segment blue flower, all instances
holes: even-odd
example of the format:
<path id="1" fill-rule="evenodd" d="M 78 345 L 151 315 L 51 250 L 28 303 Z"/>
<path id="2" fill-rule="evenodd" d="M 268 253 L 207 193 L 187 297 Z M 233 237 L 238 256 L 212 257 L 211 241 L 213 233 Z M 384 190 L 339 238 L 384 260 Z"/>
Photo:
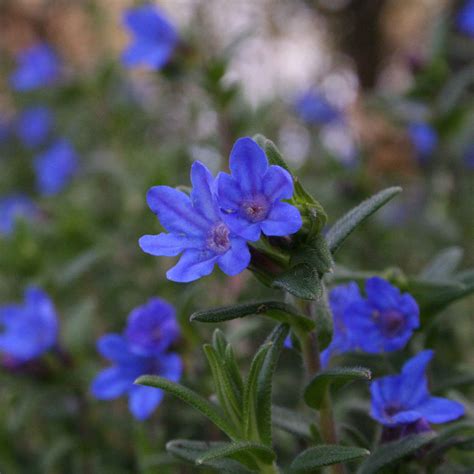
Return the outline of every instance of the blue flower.
<path id="1" fill-rule="evenodd" d="M 433 154 L 438 144 L 438 135 L 432 126 L 424 122 L 413 122 L 408 127 L 408 133 L 417 153 L 419 160 L 423 163 Z"/>
<path id="2" fill-rule="evenodd" d="M 354 349 L 358 349 L 368 353 L 378 353 L 398 350 L 403 348 L 411 337 L 414 330 L 419 327 L 419 308 L 413 297 L 407 293 L 401 293 L 399 289 L 379 277 L 374 277 L 367 280 L 365 286 L 366 298 L 352 302 L 345 310 L 344 319 L 351 341 L 351 345 Z"/>
<path id="3" fill-rule="evenodd" d="M 58 333 L 58 322 L 56 312 L 52 302 L 45 292 L 35 287 L 28 287 L 24 293 L 24 304 L 11 304 L 0 307 L 0 322 L 3 327 L 3 331 L 0 335 L 0 351 L 17 362 L 26 362 L 38 357 L 51 348 L 56 344 Z"/>
<path id="4" fill-rule="evenodd" d="M 474 0 L 467 0 L 463 6 L 458 12 L 456 20 L 459 31 L 469 36 L 474 37 Z"/>
<path id="5" fill-rule="evenodd" d="M 425 373 L 426 367 L 433 356 L 433 351 L 426 350 L 419 353 L 403 366 L 401 374 L 383 377 L 372 382 L 370 388 L 372 401 L 371 416 L 380 423 L 389 427 L 406 426 L 421 422 L 429 427 L 429 423 L 445 423 L 461 417 L 464 413 L 464 407 L 460 403 L 444 398 L 431 396 L 428 390 L 428 381 Z"/>
<path id="6" fill-rule="evenodd" d="M 176 318 L 176 313 L 174 307 L 162 299 L 158 298 L 151 298 L 146 304 L 136 308 L 132 311 L 128 319 L 128 324 L 125 330 L 125 335 L 133 350 L 138 353 L 142 352 L 149 353 L 155 352 L 159 353 L 167 350 L 172 343 L 179 337 L 180 331 Z"/>
<path id="7" fill-rule="evenodd" d="M 290 199 L 293 194 L 293 180 L 290 174 L 280 166 L 270 166 L 264 152 L 252 138 L 241 138 L 234 144 L 230 156 L 230 165 L 231 175 L 220 173 L 217 178 L 218 203 L 221 209 L 224 222 L 238 235 L 250 241 L 259 240 L 261 232 L 268 236 L 283 236 L 297 232 L 302 226 L 301 216 L 297 208 L 288 203 L 282 202 L 282 199 Z"/>
<path id="8" fill-rule="evenodd" d="M 56 142 L 47 150 L 43 153 L 35 158 L 34 165 L 38 188 L 41 194 L 46 195 L 53 195 L 59 193 L 70 181 L 76 173 L 78 169 L 78 158 L 77 154 L 69 142 L 63 139 Z"/>
<path id="9" fill-rule="evenodd" d="M 30 220 L 38 216 L 39 211 L 36 205 L 27 196 L 20 194 L 11 194 L 0 199 L 0 234 L 9 235 L 13 232 L 18 219 Z"/>
<path id="10" fill-rule="evenodd" d="M 178 42 L 178 35 L 176 29 L 169 21 L 161 10 L 152 5 L 145 5 L 129 9 L 125 12 L 123 20 L 125 25 L 133 34 L 135 38 L 133 42 L 124 52 L 122 58 L 124 65 L 131 67 L 139 65 L 155 70 L 161 69 L 169 60 Z"/>
<path id="11" fill-rule="evenodd" d="M 297 113 L 302 120 L 310 124 L 318 125 L 322 125 L 337 121 L 341 118 L 341 112 L 328 102 L 328 101 L 323 95 L 316 91 L 312 91 L 310 90 L 300 95 L 295 102 L 295 108 Z"/>
<path id="12" fill-rule="evenodd" d="M 162 400 L 164 395 L 162 390 L 150 387 L 134 385 L 134 381 L 141 375 L 158 375 L 176 382 L 180 379 L 182 371 L 182 365 L 180 357 L 173 353 L 156 353 L 148 354 L 135 352 L 125 337 L 118 334 L 108 334 L 99 339 L 97 347 L 102 356 L 112 361 L 114 365 L 101 371 L 96 377 L 92 383 L 91 389 L 93 394 L 97 399 L 104 400 L 114 399 L 126 394 L 129 396 L 129 408 L 136 419 L 143 420 L 149 417 Z"/>
<path id="13" fill-rule="evenodd" d="M 354 302 L 363 300 L 358 286 L 355 282 L 351 282 L 346 285 L 340 285 L 332 289 L 329 295 L 329 302 L 333 317 L 333 337 L 331 343 L 328 348 L 321 352 L 321 363 L 323 367 L 327 365 L 330 359 L 333 355 L 345 353 L 353 349 L 353 341 L 351 337 L 350 328 L 345 321 L 347 308 Z M 350 318 L 350 314 L 346 315 Z"/>
<path id="14" fill-rule="evenodd" d="M 224 273 L 232 276 L 242 272 L 250 263 L 250 253 L 245 240 L 234 234 L 222 219 L 215 197 L 215 181 L 207 168 L 201 162 L 195 162 L 192 167 L 191 178 L 193 188 L 190 196 L 169 186 L 157 186 L 150 189 L 147 194 L 147 201 L 150 208 L 158 217 L 162 225 L 169 232 L 156 235 L 146 235 L 140 238 L 139 244 L 144 252 L 157 256 L 175 256 L 182 253 L 179 262 L 166 273 L 169 280 L 180 282 L 189 282 L 211 273 L 216 263 Z"/>
<path id="15" fill-rule="evenodd" d="M 9 138 L 11 130 L 11 126 L 9 122 L 9 121 L 2 117 L 0 117 L 0 144 L 4 142 Z"/>
<path id="16" fill-rule="evenodd" d="M 51 85 L 59 79 L 60 67 L 59 59 L 54 51 L 47 44 L 41 43 L 33 46 L 21 52 L 17 58 L 17 68 L 13 73 L 10 78 L 11 83 L 14 89 L 18 91 L 28 91 Z"/>
<path id="17" fill-rule="evenodd" d="M 49 108 L 38 106 L 24 110 L 17 122 L 16 129 L 16 133 L 26 147 L 33 148 L 43 144 L 51 131 L 53 124 L 53 115 Z"/>
<path id="18" fill-rule="evenodd" d="M 474 144 L 468 146 L 464 153 L 463 158 L 464 165 L 470 170 L 474 170 Z"/>

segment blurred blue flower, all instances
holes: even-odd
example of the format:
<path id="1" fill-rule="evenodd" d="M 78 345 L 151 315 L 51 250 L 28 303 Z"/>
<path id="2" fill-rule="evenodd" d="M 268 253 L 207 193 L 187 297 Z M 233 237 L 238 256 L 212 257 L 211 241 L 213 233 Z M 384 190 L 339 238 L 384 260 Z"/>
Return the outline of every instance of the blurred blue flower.
<path id="1" fill-rule="evenodd" d="M 414 430 L 429 429 L 429 423 L 445 423 L 461 417 L 464 413 L 464 408 L 462 404 L 445 398 L 431 396 L 428 390 L 428 381 L 425 373 L 426 367 L 433 356 L 433 350 L 424 350 L 411 359 L 403 366 L 401 374 L 383 377 L 372 382 L 370 388 L 372 401 L 371 416 L 380 423 L 388 427 L 407 426 L 418 423 Z"/>
<path id="2" fill-rule="evenodd" d="M 459 11 L 456 20 L 458 29 L 463 33 L 472 37 L 474 37 L 474 0 L 467 0 Z"/>
<path id="3" fill-rule="evenodd" d="M 138 353 L 145 352 L 145 353 L 162 352 L 168 349 L 171 344 L 180 336 L 180 329 L 176 317 L 176 313 L 174 307 L 163 299 L 155 297 L 150 299 L 147 303 L 134 309 L 129 316 L 127 326 L 125 330 L 125 335 L 133 350 Z"/>
<path id="4" fill-rule="evenodd" d="M 341 118 L 341 114 L 321 93 L 311 90 L 300 95 L 295 102 L 295 108 L 298 115 L 302 120 L 310 124 L 318 125 L 322 125 L 337 121 Z"/>
<path id="5" fill-rule="evenodd" d="M 288 203 L 282 202 L 282 199 L 290 199 L 293 194 L 293 180 L 290 174 L 280 166 L 270 166 L 264 152 L 252 138 L 240 138 L 235 144 L 230 155 L 230 165 L 231 175 L 224 173 L 219 173 L 217 180 L 218 203 L 223 213 L 222 218 L 232 231 L 238 235 L 248 240 L 255 241 L 259 239 L 261 232 L 269 236 L 283 236 L 297 232 L 302 226 L 301 216 L 297 208 Z"/>
<path id="6" fill-rule="evenodd" d="M 425 122 L 414 122 L 408 125 L 408 133 L 417 153 L 419 161 L 423 164 L 428 160 L 435 150 L 438 144 L 438 135 L 434 128 Z"/>
<path id="7" fill-rule="evenodd" d="M 464 153 L 463 157 L 463 161 L 466 167 L 471 170 L 474 170 L 474 144 L 473 144 L 469 146 L 468 146 Z"/>
<path id="8" fill-rule="evenodd" d="M 340 285 L 332 289 L 329 295 L 329 302 L 333 317 L 333 337 L 331 343 L 328 348 L 321 352 L 321 363 L 323 367 L 327 365 L 330 359 L 333 355 L 340 354 L 347 352 L 353 349 L 353 342 L 351 337 L 350 328 L 346 323 L 345 317 L 347 308 L 353 303 L 359 301 L 363 301 L 358 285 L 354 282 L 351 282 L 346 285 Z M 347 317 L 350 318 L 350 313 Z"/>
<path id="9" fill-rule="evenodd" d="M 0 234 L 7 235 L 11 234 L 14 230 L 17 220 L 20 219 L 30 220 L 38 216 L 39 211 L 34 202 L 25 195 L 21 194 L 12 194 L 0 198 Z"/>
<path id="10" fill-rule="evenodd" d="M 178 35 L 175 27 L 171 24 L 162 11 L 155 6 L 151 5 L 143 5 L 137 7 L 128 9 L 124 14 L 123 20 L 126 27 L 131 31 L 134 36 L 133 42 L 124 52 L 122 56 L 122 60 L 125 66 L 131 67 L 136 66 L 146 66 L 154 70 L 161 69 L 169 60 L 178 42 Z"/>
<path id="11" fill-rule="evenodd" d="M 0 117 L 0 144 L 4 142 L 9 138 L 11 130 L 11 126 L 9 122 L 9 121 L 2 117 Z"/>
<path id="12" fill-rule="evenodd" d="M 78 170 L 78 157 L 76 152 L 70 143 L 66 139 L 61 139 L 56 142 L 47 150 L 35 158 L 34 163 L 34 167 L 36 175 L 37 185 L 40 193 L 44 195 L 53 195 L 59 193 L 71 180 Z"/>
<path id="13" fill-rule="evenodd" d="M 58 333 L 58 322 L 56 312 L 52 302 L 46 293 L 37 287 L 28 287 L 24 293 L 24 304 L 13 304 L 0 306 L 0 322 L 3 327 L 3 331 L 0 335 L 0 351 L 17 362 L 25 362 L 38 357 L 51 348 L 56 344 Z"/>
<path id="14" fill-rule="evenodd" d="M 344 318 L 347 330 L 350 335 L 352 347 L 368 353 L 377 353 L 395 351 L 403 348 L 411 337 L 414 330 L 419 327 L 419 308 L 413 297 L 407 293 L 402 294 L 400 290 L 382 278 L 374 277 L 367 280 L 365 286 L 366 298 L 361 299 L 353 302 L 345 309 Z"/>
<path id="15" fill-rule="evenodd" d="M 14 89 L 18 91 L 28 91 L 51 85 L 59 79 L 60 67 L 59 59 L 55 52 L 47 44 L 41 43 L 33 46 L 19 53 L 17 57 L 17 67 L 10 77 L 10 81 Z"/>
<path id="16" fill-rule="evenodd" d="M 189 282 L 211 273 L 216 263 L 224 273 L 232 276 L 242 272 L 250 263 L 250 253 L 245 240 L 234 234 L 222 220 L 215 196 L 215 181 L 207 168 L 201 162 L 194 162 L 191 171 L 192 191 L 190 196 L 169 186 L 155 186 L 147 192 L 147 201 L 150 208 L 158 217 L 162 225 L 170 233 L 162 233 L 158 235 L 146 235 L 140 238 L 139 244 L 144 252 L 157 256 L 175 256 L 182 253 L 179 262 L 166 273 L 169 280 L 180 282 Z"/>
<path id="17" fill-rule="evenodd" d="M 53 124 L 53 115 L 50 109 L 42 106 L 36 106 L 24 110 L 18 119 L 16 126 L 16 133 L 24 145 L 30 148 L 33 148 L 43 144 L 46 140 L 51 131 Z"/>

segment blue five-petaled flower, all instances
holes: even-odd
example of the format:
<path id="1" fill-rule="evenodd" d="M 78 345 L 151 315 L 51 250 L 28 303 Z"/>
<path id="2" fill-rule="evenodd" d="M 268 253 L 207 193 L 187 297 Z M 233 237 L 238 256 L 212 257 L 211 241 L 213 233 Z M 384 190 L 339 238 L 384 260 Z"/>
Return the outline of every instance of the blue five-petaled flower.
<path id="1" fill-rule="evenodd" d="M 18 118 L 16 126 L 16 132 L 19 138 L 26 147 L 33 148 L 42 145 L 48 137 L 51 131 L 53 124 L 53 114 L 49 108 L 42 106 L 35 106 L 24 110 Z"/>
<path id="2" fill-rule="evenodd" d="M 125 25 L 134 34 L 134 40 L 123 53 L 122 58 L 123 63 L 128 67 L 139 66 L 145 66 L 153 70 L 161 69 L 169 60 L 178 42 L 178 35 L 176 29 L 169 21 L 161 10 L 152 5 L 144 5 L 129 9 L 125 13 L 123 19 Z"/>
<path id="3" fill-rule="evenodd" d="M 17 58 L 17 67 L 10 77 L 10 81 L 14 89 L 18 91 L 28 91 L 51 85 L 58 80 L 60 73 L 60 62 L 58 57 L 51 47 L 44 43 L 40 43 L 30 47 L 24 51 L 20 52 Z"/>
<path id="4" fill-rule="evenodd" d="M 434 152 L 438 144 L 438 136 L 436 130 L 429 124 L 425 122 L 414 122 L 408 125 L 408 131 L 409 137 L 416 151 L 418 159 L 422 165 L 427 161 Z"/>
<path id="5" fill-rule="evenodd" d="M 295 102 L 295 109 L 300 118 L 308 124 L 319 125 L 323 125 L 337 121 L 342 118 L 340 111 L 336 108 L 317 90 L 310 90 L 299 95 Z"/>
<path id="6" fill-rule="evenodd" d="M 153 298 L 146 304 L 136 309 L 130 314 L 127 327 L 123 334 L 107 334 L 100 338 L 97 344 L 98 351 L 106 358 L 113 362 L 112 366 L 101 371 L 92 382 L 91 391 L 96 398 L 103 400 L 114 399 L 126 394 L 129 396 L 129 408 L 136 419 L 143 420 L 148 418 L 160 403 L 164 394 L 162 390 L 150 387 L 134 385 L 134 381 L 141 375 L 158 375 L 176 382 L 180 379 L 182 371 L 182 362 L 178 354 L 167 351 L 180 334 L 173 307 L 160 298 Z"/>
<path id="7" fill-rule="evenodd" d="M 3 327 L 3 331 L 0 335 L 0 351 L 7 356 L 10 363 L 24 363 L 36 358 L 56 345 L 58 334 L 58 319 L 53 303 L 46 293 L 37 287 L 30 287 L 25 290 L 23 304 L 8 304 L 0 307 L 0 322 Z"/>
<path id="8" fill-rule="evenodd" d="M 273 165 L 269 166 L 267 158 L 261 147 L 251 138 L 246 137 L 238 140 L 234 145 L 230 155 L 230 165 L 231 175 L 224 173 L 220 173 L 217 178 L 217 196 L 224 222 L 238 235 L 250 241 L 255 241 L 259 239 L 262 232 L 268 236 L 283 236 L 295 233 L 301 228 L 302 224 L 301 216 L 297 208 L 288 203 L 282 201 L 282 199 L 290 199 L 294 193 L 293 180 L 289 172 L 279 166 Z"/>
<path id="9" fill-rule="evenodd" d="M 433 356 L 433 350 L 424 350 L 411 359 L 403 366 L 401 374 L 383 377 L 372 382 L 370 387 L 372 401 L 371 416 L 380 423 L 388 427 L 407 426 L 421 422 L 425 429 L 429 423 L 445 423 L 461 417 L 464 413 L 464 408 L 462 404 L 445 398 L 431 396 L 428 389 L 428 381 L 425 373 L 426 367 Z"/>

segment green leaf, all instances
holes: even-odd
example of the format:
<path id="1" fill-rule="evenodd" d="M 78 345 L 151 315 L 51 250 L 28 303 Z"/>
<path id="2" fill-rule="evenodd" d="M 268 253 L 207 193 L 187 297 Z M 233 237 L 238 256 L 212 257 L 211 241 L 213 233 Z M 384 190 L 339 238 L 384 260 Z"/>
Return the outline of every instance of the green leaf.
<path id="1" fill-rule="evenodd" d="M 180 384 L 172 382 L 162 377 L 149 375 L 145 375 L 138 378 L 135 382 L 136 384 L 159 388 L 176 396 L 197 410 L 211 421 L 232 439 L 238 438 L 238 434 L 232 425 L 220 412 L 216 406 L 192 390 Z"/>
<path id="2" fill-rule="evenodd" d="M 371 453 L 367 450 L 362 448 L 338 445 L 317 445 L 319 446 L 312 447 L 304 451 L 295 458 L 290 467 L 290 474 L 311 473 L 316 469 L 335 464 L 352 461 L 368 455 Z"/>
<path id="3" fill-rule="evenodd" d="M 271 165 L 275 165 L 279 166 L 283 168 L 291 174 L 292 174 L 288 166 L 284 160 L 282 155 L 276 146 L 273 142 L 262 135 L 257 133 L 253 138 L 264 151 Z"/>
<path id="4" fill-rule="evenodd" d="M 289 409 L 274 405 L 272 407 L 272 420 L 274 425 L 283 430 L 298 436 L 310 439 L 312 438 L 311 425 L 308 421 L 308 417 L 305 415 Z"/>
<path id="5" fill-rule="evenodd" d="M 272 286 L 286 291 L 299 298 L 309 300 L 316 300 L 321 296 L 322 290 L 321 281 L 317 269 L 304 263 L 299 264 L 294 266 L 282 273 L 273 280 Z"/>
<path id="6" fill-rule="evenodd" d="M 407 456 L 414 454 L 417 450 L 431 442 L 436 438 L 436 434 L 431 432 L 425 433 L 408 436 L 399 440 L 385 444 L 381 446 L 368 457 L 360 467 L 356 474 L 375 474 L 380 472 L 380 470 L 390 465 L 395 464 Z"/>
<path id="7" fill-rule="evenodd" d="M 422 271 L 419 275 L 421 279 L 428 280 L 441 280 L 444 278 L 448 277 L 456 270 L 462 259 L 463 255 L 463 250 L 459 247 L 450 247 L 437 254 L 432 260 Z"/>
<path id="8" fill-rule="evenodd" d="M 239 441 L 231 443 L 226 443 L 211 449 L 207 451 L 196 459 L 196 464 L 202 464 L 214 460 L 233 456 L 237 454 L 243 454 L 241 453 L 249 454 L 255 457 L 260 461 L 266 464 L 271 464 L 275 458 L 275 454 L 272 449 L 264 445 L 247 441 Z"/>
<path id="9" fill-rule="evenodd" d="M 242 407 L 242 392 L 239 392 L 233 383 L 224 365 L 224 360 L 210 344 L 204 344 L 203 349 L 211 369 L 213 379 L 216 390 L 216 394 L 220 405 L 223 409 L 236 428 L 237 431 L 241 425 Z"/>
<path id="10" fill-rule="evenodd" d="M 271 446 L 272 441 L 271 424 L 271 407 L 272 379 L 281 350 L 285 339 L 289 331 L 288 325 L 284 324 L 280 324 L 272 332 L 264 345 L 259 349 L 252 362 L 244 393 L 244 431 L 246 439 L 253 440 Z"/>
<path id="11" fill-rule="evenodd" d="M 166 450 L 181 460 L 187 461 L 195 465 L 197 460 L 204 454 L 209 451 L 227 445 L 227 443 L 217 442 L 208 443 L 203 441 L 181 440 L 174 440 L 167 443 Z M 216 459 L 200 464 L 203 466 L 210 467 L 216 469 L 218 472 L 228 474 L 250 474 L 255 473 L 258 471 L 249 469 L 237 461 L 232 459 Z"/>
<path id="12" fill-rule="evenodd" d="M 371 373 L 369 369 L 361 367 L 339 367 L 322 371 L 317 374 L 306 387 L 304 393 L 304 399 L 307 405 L 318 410 L 320 408 L 328 388 L 331 385 L 338 387 L 355 380 L 364 380 L 366 381 L 371 379 Z"/>
<path id="13" fill-rule="evenodd" d="M 391 187 L 377 193 L 354 208 L 337 221 L 330 229 L 326 236 L 329 248 L 334 255 L 345 240 L 355 229 L 380 208 L 403 190 L 399 187 Z"/>
<path id="14" fill-rule="evenodd" d="M 209 310 L 205 310 L 196 312 L 191 315 L 190 321 L 195 321 L 207 323 L 216 323 L 249 316 L 254 315 L 263 315 L 278 321 L 286 323 L 294 327 L 300 328 L 306 332 L 314 329 L 315 325 L 314 321 L 300 314 L 297 309 L 290 305 L 283 302 L 275 301 L 261 301 L 263 302 L 247 303 L 223 307 Z"/>
<path id="15" fill-rule="evenodd" d="M 322 235 L 318 234 L 319 235 L 307 244 L 299 245 L 296 250 L 292 254 L 290 262 L 292 266 L 302 263 L 305 263 L 313 267 L 318 271 L 319 275 L 332 271 L 334 267 L 334 263 L 331 252 L 330 252 L 325 239 Z"/>

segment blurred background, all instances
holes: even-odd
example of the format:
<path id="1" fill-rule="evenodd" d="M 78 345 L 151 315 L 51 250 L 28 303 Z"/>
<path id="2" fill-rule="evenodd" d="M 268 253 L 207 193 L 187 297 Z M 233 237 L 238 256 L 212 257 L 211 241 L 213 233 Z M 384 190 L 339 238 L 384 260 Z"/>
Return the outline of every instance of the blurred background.
<path id="1" fill-rule="evenodd" d="M 134 35 L 123 24 L 124 11 L 140 3 L 120 0 L 0 0 L 0 305 L 20 300 L 27 284 L 40 285 L 51 297 L 59 314 L 61 359 L 49 357 L 24 370 L 5 367 L 0 374 L 0 470 L 5 473 L 124 472 L 195 472 L 168 464 L 162 453 L 167 439 L 200 437 L 205 420 L 169 396 L 148 422 L 138 422 L 129 413 L 124 399 L 108 402 L 94 400 L 88 389 L 92 379 L 105 364 L 95 348 L 96 340 L 106 332 L 121 332 L 130 310 L 157 295 L 176 305 L 183 335 L 176 345 L 185 362 L 184 382 L 208 394 L 212 390 L 199 342 L 209 340 L 212 328 L 190 325 L 187 318 L 195 310 L 274 294 L 256 285 L 249 271 L 232 279 L 216 273 L 193 284 L 179 285 L 164 279 L 172 259 L 145 256 L 136 243 L 140 235 L 159 232 L 159 224 L 145 204 L 146 190 L 154 184 L 189 185 L 189 168 L 194 159 L 204 162 L 214 173 L 226 167 L 230 149 L 237 138 L 262 133 L 276 143 L 295 172 L 328 212 L 330 224 L 364 198 L 389 185 L 401 185 L 405 192 L 358 230 L 339 254 L 339 265 L 375 273 L 389 268 L 404 275 L 417 275 L 437 251 L 456 245 L 464 250 L 462 268 L 474 265 L 474 2 L 435 0 L 173 0 L 156 2 L 180 37 L 162 68 L 132 67 L 121 56 Z M 440 372 L 474 365 L 473 297 L 451 306 L 430 322 L 429 347 L 436 347 Z M 251 319 L 225 326 L 244 366 L 270 326 Z M 292 407 L 298 398 L 291 390 L 300 363 L 297 355 L 288 350 L 283 356 L 275 390 L 278 403 Z M 280 433 L 284 454 L 298 448 L 295 441 Z M 46 54 L 31 54 L 36 47 L 47 48 Z"/>

